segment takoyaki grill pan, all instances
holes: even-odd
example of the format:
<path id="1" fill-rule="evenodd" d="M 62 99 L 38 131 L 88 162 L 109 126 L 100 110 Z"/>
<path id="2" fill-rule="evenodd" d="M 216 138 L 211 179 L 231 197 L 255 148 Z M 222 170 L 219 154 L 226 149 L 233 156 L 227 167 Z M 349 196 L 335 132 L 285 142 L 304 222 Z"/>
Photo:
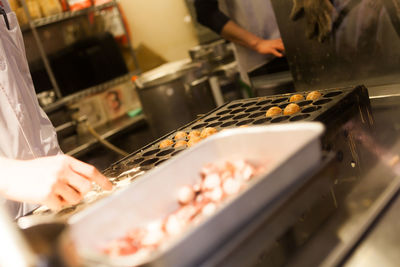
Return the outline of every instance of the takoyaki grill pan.
<path id="1" fill-rule="evenodd" d="M 319 121 L 324 123 L 329 134 L 330 128 L 335 127 L 337 120 L 346 115 L 346 110 L 362 105 L 366 106 L 367 113 L 358 107 L 362 117 L 366 120 L 372 120 L 369 112 L 370 108 L 368 92 L 364 86 L 357 86 L 345 88 L 318 90 L 323 96 L 316 100 L 304 100 L 296 102 L 301 108 L 301 112 L 288 116 L 266 117 L 266 111 L 273 106 L 277 106 L 283 109 L 290 103 L 289 99 L 292 94 L 285 94 L 266 97 L 253 98 L 233 101 L 226 104 L 208 113 L 197 120 L 186 125 L 162 137 L 114 164 L 104 171 L 105 175 L 112 178 L 115 182 L 128 178 L 132 179 L 136 178 L 135 174 L 152 169 L 185 149 L 187 147 L 174 148 L 173 145 L 167 148 L 159 148 L 160 142 L 166 139 L 174 140 L 173 138 L 178 131 L 185 131 L 188 133 L 194 130 L 201 130 L 207 127 L 213 127 L 220 131 L 224 129 L 244 126 L 265 125 L 279 123 L 285 123 L 303 121 Z M 306 98 L 308 92 L 299 92 Z M 128 172 L 133 169 L 136 171 Z"/>

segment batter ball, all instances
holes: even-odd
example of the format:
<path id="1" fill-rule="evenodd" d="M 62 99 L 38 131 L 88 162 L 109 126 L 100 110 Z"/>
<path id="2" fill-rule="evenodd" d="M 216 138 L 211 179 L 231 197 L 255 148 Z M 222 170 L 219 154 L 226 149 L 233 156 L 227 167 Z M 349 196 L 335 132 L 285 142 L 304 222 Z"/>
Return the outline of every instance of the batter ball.
<path id="1" fill-rule="evenodd" d="M 177 141 L 174 147 L 175 148 L 182 147 L 187 145 L 187 142 L 184 140 L 181 140 Z"/>
<path id="2" fill-rule="evenodd" d="M 194 137 L 200 137 L 200 133 L 201 135 L 200 131 L 196 130 L 194 130 L 190 132 L 188 136 L 188 139 L 190 139 Z"/>
<path id="3" fill-rule="evenodd" d="M 281 114 L 282 113 L 282 109 L 278 107 L 271 107 L 266 113 L 266 117 L 273 117 Z"/>
<path id="4" fill-rule="evenodd" d="M 300 112 L 301 110 L 300 106 L 294 103 L 290 103 L 292 104 L 287 105 L 284 110 L 284 115 L 290 115 Z"/>
<path id="5" fill-rule="evenodd" d="M 296 94 L 291 96 L 289 101 L 292 102 L 300 101 L 304 99 L 303 95 L 299 94 Z"/>
<path id="6" fill-rule="evenodd" d="M 313 91 L 311 92 L 307 95 L 306 100 L 316 100 L 320 98 L 321 96 L 322 98 L 322 94 L 318 91 Z"/>
<path id="7" fill-rule="evenodd" d="M 173 145 L 173 141 L 169 139 L 168 139 L 161 141 L 159 147 L 159 148 L 163 149 L 161 148 L 165 148 Z"/>
<path id="8" fill-rule="evenodd" d="M 192 147 L 193 146 L 202 140 L 202 138 L 198 136 L 194 136 L 191 138 L 190 139 L 187 144 L 188 147 Z"/>
<path id="9" fill-rule="evenodd" d="M 175 140 L 182 139 L 186 138 L 187 134 L 185 131 L 178 131 L 175 136 L 174 138 Z"/>

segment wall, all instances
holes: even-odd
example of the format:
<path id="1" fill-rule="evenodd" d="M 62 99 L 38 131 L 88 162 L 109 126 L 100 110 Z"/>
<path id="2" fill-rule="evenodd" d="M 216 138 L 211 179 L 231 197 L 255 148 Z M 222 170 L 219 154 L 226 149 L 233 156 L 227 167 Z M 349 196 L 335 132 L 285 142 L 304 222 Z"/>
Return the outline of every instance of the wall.
<path id="1" fill-rule="evenodd" d="M 120 2 L 129 24 L 131 32 L 133 44 L 135 48 L 142 44 L 148 47 L 168 61 L 173 61 L 182 59 L 188 57 L 188 49 L 198 44 L 198 40 L 186 6 L 183 0 L 121 0 Z"/>

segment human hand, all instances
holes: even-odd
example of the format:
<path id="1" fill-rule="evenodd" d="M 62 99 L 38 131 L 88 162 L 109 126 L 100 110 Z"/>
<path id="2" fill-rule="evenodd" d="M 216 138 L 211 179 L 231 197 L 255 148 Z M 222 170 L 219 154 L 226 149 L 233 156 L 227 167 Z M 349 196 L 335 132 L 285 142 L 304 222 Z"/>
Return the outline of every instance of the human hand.
<path id="1" fill-rule="evenodd" d="M 306 19 L 306 34 L 307 38 L 311 39 L 315 37 L 317 38 L 319 42 L 322 42 L 328 37 L 332 30 L 332 12 L 334 12 L 334 8 L 332 4 L 329 0 L 293 0 L 294 5 L 291 12 L 290 17 L 292 20 L 296 20 L 304 15 Z"/>
<path id="2" fill-rule="evenodd" d="M 256 43 L 255 47 L 255 51 L 256 51 L 261 54 L 272 54 L 278 57 L 283 57 L 283 55 L 282 53 L 284 50 L 285 49 L 283 44 L 282 39 L 267 40 L 261 39 Z"/>
<path id="3" fill-rule="evenodd" d="M 92 181 L 101 186 L 105 190 L 112 190 L 112 183 L 98 171 L 95 167 L 63 154 L 58 156 L 46 157 L 29 160 L 14 160 L 4 159 L 5 163 L 0 165 L 3 171 L 2 177 L 0 182 L 2 191 L 4 192 L 7 198 L 18 201 L 45 205 L 51 209 L 58 210 L 64 206 L 77 204 L 83 199 L 84 195 L 92 189 Z"/>

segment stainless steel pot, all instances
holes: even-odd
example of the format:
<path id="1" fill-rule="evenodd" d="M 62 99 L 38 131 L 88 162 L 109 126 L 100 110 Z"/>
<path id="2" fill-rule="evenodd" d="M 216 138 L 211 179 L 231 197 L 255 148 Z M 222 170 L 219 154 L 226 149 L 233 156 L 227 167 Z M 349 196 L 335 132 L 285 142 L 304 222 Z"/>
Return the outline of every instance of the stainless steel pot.
<path id="1" fill-rule="evenodd" d="M 198 45 L 190 49 L 189 50 L 189 54 L 193 62 L 194 61 L 204 60 L 213 65 L 225 60 L 225 59 L 229 59 L 229 61 L 234 61 L 233 52 L 231 48 L 230 49 L 231 44 L 226 42 L 226 41 L 222 39 L 208 44 Z"/>
<path id="2" fill-rule="evenodd" d="M 189 122 L 194 120 L 199 114 L 205 113 L 216 107 L 208 80 L 208 65 L 204 62 L 199 62 L 193 63 L 186 60 L 167 64 L 145 73 L 135 81 L 137 87 L 143 110 L 148 120 L 155 135 L 160 136 L 180 127 Z"/>

